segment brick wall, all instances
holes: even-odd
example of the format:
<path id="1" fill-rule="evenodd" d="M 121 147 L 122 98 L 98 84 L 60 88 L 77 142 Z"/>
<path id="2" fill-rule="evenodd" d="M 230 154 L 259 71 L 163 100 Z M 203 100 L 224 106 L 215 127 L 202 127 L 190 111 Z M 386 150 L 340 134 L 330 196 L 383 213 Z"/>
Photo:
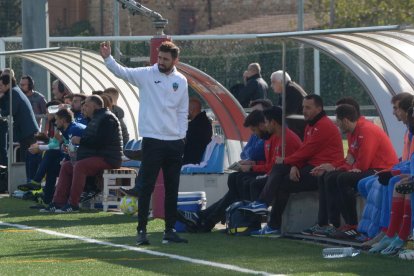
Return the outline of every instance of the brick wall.
<path id="1" fill-rule="evenodd" d="M 242 20 L 255 17 L 259 15 L 289 13 L 295 13 L 296 9 L 295 5 L 296 1 L 288 0 L 181 0 L 159 0 L 155 1 L 147 0 L 141 0 L 140 3 L 147 7 L 159 13 L 170 21 L 165 31 L 168 34 L 181 34 L 191 32 L 198 32 L 206 30 Z M 90 22 L 98 35 L 113 35 L 113 0 L 89 0 L 88 10 Z M 140 15 L 133 16 L 120 7 L 120 35 L 153 35 L 155 31 L 150 20 L 144 16 Z"/>

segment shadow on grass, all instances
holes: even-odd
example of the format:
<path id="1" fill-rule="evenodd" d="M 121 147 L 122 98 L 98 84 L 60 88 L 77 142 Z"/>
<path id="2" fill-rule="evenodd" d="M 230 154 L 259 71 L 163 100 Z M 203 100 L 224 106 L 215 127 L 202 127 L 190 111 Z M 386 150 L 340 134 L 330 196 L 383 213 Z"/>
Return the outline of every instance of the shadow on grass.
<path id="1" fill-rule="evenodd" d="M 229 236 L 221 233 L 187 234 L 181 235 L 189 240 L 189 244 L 183 244 L 161 245 L 163 222 L 155 221 L 149 224 L 148 228 L 151 245 L 147 249 L 239 266 L 255 270 L 266 271 L 273 273 L 299 274 L 332 274 L 347 273 L 359 275 L 412 275 L 413 263 L 400 260 L 395 257 L 374 256 L 366 254 L 362 254 L 356 257 L 331 260 L 321 258 L 322 246 L 286 239 L 276 239 Z M 23 253 L 15 253 L 15 258 L 33 258 L 37 259 L 52 258 L 72 259 L 77 258 L 95 258 L 110 264 L 151 272 L 172 275 L 218 273 L 222 274 L 223 270 L 207 268 L 206 266 L 190 265 L 186 263 L 169 259 L 150 259 L 149 255 L 103 245 L 91 244 L 54 237 L 39 239 L 38 235 L 33 237 L 33 244 L 45 243 L 42 249 L 25 243 L 25 249 Z M 136 218 L 105 213 L 89 212 L 83 212 L 76 214 L 64 214 L 60 215 L 50 214 L 42 215 L 27 209 L 26 203 L 10 199 L 6 201 L 0 199 L 0 220 L 43 228 L 47 227 L 63 233 L 59 228 L 68 227 L 64 232 L 93 238 L 118 244 L 134 246 L 135 242 L 135 226 Z M 133 262 L 122 258 L 140 258 L 144 261 Z M 132 228 L 124 229 L 126 224 Z"/>

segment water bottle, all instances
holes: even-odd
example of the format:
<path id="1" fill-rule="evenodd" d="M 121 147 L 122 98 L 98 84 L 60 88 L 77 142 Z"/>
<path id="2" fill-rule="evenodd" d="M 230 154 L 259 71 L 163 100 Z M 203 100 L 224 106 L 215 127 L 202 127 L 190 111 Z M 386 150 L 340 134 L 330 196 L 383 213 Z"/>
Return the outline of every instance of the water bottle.
<path id="1" fill-rule="evenodd" d="M 70 135 L 68 146 L 68 154 L 73 165 L 75 161 L 76 163 L 77 152 L 76 154 L 78 147 L 78 145 L 74 145 L 71 140 L 71 136 Z"/>
<path id="2" fill-rule="evenodd" d="M 359 254 L 360 252 L 361 251 L 352 247 L 344 247 L 342 248 L 324 248 L 322 254 L 324 258 L 334 258 L 353 257 Z"/>

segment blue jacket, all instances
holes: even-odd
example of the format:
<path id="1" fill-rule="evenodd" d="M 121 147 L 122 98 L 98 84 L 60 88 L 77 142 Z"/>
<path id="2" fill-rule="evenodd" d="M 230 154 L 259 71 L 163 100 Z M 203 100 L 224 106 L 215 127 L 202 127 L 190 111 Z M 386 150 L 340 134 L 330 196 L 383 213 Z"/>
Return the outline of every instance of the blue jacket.
<path id="1" fill-rule="evenodd" d="M 243 160 L 247 160 L 260 161 L 265 160 L 264 145 L 264 140 L 263 140 L 259 138 L 254 134 L 252 134 L 240 155 L 241 159 Z"/>

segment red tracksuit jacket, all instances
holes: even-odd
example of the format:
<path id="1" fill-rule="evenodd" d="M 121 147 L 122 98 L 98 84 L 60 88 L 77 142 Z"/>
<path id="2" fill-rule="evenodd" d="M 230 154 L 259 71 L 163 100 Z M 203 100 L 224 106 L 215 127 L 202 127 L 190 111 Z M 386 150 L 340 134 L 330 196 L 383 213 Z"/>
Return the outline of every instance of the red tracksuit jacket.
<path id="1" fill-rule="evenodd" d="M 282 139 L 274 134 L 269 139 L 265 141 L 264 146 L 265 156 L 266 162 L 262 164 L 253 165 L 251 169 L 255 172 L 261 172 L 269 174 L 272 168 L 276 161 L 277 157 L 281 156 L 281 152 L 282 146 L 281 147 Z M 286 128 L 286 137 L 285 156 L 289 156 L 299 149 L 302 143 L 299 137 L 290 129 Z"/>
<path id="2" fill-rule="evenodd" d="M 398 163 L 398 157 L 387 134 L 379 127 L 373 123 L 365 119 L 365 117 L 360 117 L 353 132 L 347 135 L 348 143 L 348 154 L 352 155 L 354 162 L 353 164 L 344 163 L 339 169 L 347 170 L 354 169 L 358 169 L 362 171 L 365 171 L 369 169 L 387 169 Z"/>
<path id="3" fill-rule="evenodd" d="M 307 125 L 305 129 L 305 134 L 304 141 L 301 147 L 293 154 L 284 159 L 284 164 L 286 164 L 300 168 L 306 165 L 318 166 L 325 163 L 330 163 L 335 167 L 343 163 L 344 157 L 342 140 L 341 135 L 336 125 L 325 115 L 316 122 L 313 126 Z"/>

